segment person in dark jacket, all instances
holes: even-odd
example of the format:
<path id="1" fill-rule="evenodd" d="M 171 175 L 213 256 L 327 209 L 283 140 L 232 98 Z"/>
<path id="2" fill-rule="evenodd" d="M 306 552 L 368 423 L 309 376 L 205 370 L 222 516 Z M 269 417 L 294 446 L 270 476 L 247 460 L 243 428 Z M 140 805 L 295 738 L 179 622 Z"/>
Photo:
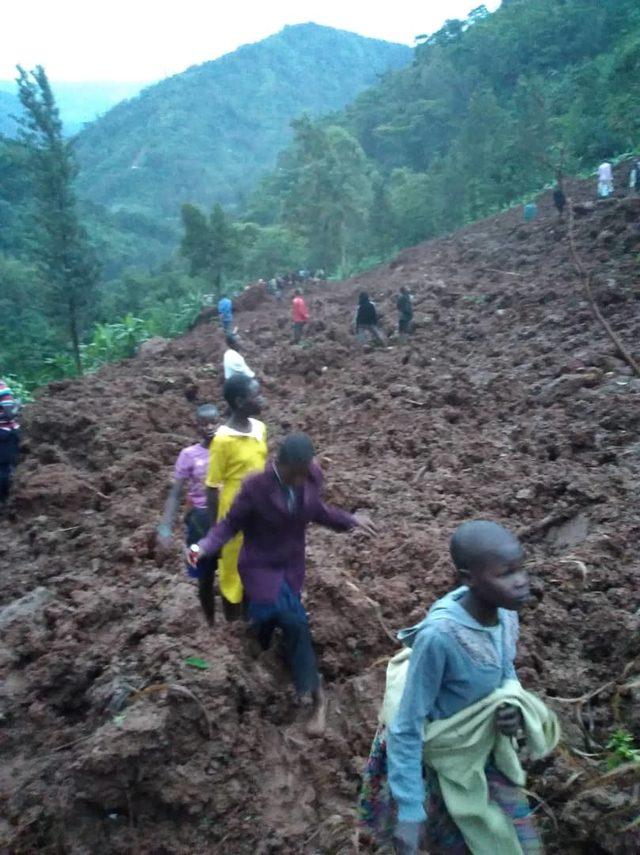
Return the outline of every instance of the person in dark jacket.
<path id="1" fill-rule="evenodd" d="M 384 344 L 384 339 L 378 327 L 378 314 L 375 304 L 371 301 L 367 292 L 361 292 L 359 296 L 358 306 L 356 311 L 355 324 L 356 335 L 360 343 L 366 342 L 367 338 L 371 338 L 378 344 Z"/>
<path id="2" fill-rule="evenodd" d="M 558 216 L 561 221 L 563 216 L 564 209 L 566 205 L 566 197 L 561 183 L 558 183 L 555 188 L 553 194 L 553 198 L 554 204 L 558 212 Z"/>
<path id="3" fill-rule="evenodd" d="M 404 286 L 402 286 L 396 301 L 396 307 L 399 315 L 398 324 L 398 331 L 401 336 L 410 334 L 412 326 L 413 312 L 412 298 L 408 289 Z"/>

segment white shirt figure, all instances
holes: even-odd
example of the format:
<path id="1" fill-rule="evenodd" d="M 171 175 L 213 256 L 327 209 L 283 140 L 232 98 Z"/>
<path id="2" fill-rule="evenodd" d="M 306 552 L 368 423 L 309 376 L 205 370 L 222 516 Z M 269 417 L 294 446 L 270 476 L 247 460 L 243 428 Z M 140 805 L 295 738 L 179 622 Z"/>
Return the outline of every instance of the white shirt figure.
<path id="1" fill-rule="evenodd" d="M 612 167 L 609 162 L 603 162 L 598 168 L 597 172 L 598 178 L 598 196 L 602 198 L 608 197 L 613 191 L 613 176 Z"/>
<path id="2" fill-rule="evenodd" d="M 255 378 L 255 373 L 248 366 L 243 356 L 234 349 L 230 348 L 225 351 L 223 359 L 224 377 L 226 381 L 234 375 L 243 375 L 249 378 Z"/>

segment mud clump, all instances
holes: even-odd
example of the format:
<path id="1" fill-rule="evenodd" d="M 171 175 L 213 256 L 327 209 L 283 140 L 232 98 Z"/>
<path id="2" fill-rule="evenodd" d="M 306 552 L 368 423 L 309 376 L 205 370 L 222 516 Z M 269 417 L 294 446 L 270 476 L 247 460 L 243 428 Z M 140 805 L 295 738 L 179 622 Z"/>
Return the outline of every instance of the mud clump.
<path id="1" fill-rule="evenodd" d="M 347 282 L 311 285 L 309 342 L 291 347 L 288 309 L 254 285 L 236 303 L 249 363 L 264 379 L 271 442 L 290 430 L 307 429 L 317 443 L 330 501 L 372 512 L 382 532 L 375 543 L 314 530 L 310 533 L 306 602 L 330 699 L 327 738 L 311 743 L 300 725 L 276 650 L 253 659 L 242 626 L 202 623 L 193 585 L 185 579 L 179 548 L 168 556 L 156 548 L 154 532 L 178 450 L 193 440 L 193 406 L 208 399 L 220 403 L 222 336 L 214 320 L 148 353 L 83 379 L 54 384 L 24 413 L 26 447 L 7 521 L 0 523 L 0 733 L 2 743 L 0 839 L 3 851 L 86 853 L 346 853 L 352 851 L 359 776 L 374 732 L 392 631 L 421 618 L 431 602 L 454 584 L 446 544 L 454 525 L 469 517 L 491 517 L 522 533 L 533 573 L 534 603 L 522 617 L 520 679 L 558 711 L 566 733 L 559 753 L 530 770 L 548 853 L 639 852 L 638 828 L 625 830 L 638 814 L 632 771 L 606 780 L 611 734 L 623 728 L 640 745 L 637 495 L 640 488 L 640 386 L 594 319 L 571 264 L 566 231 L 546 194 L 539 201 L 539 217 L 528 225 L 516 209 L 447 237 L 402 251 L 397 260 Z M 585 264 L 597 271 L 602 310 L 629 350 L 639 341 L 637 271 L 628 238 L 637 221 L 637 203 L 617 198 L 605 206 L 591 199 L 592 187 L 569 181 L 568 194 L 577 201 L 576 244 Z M 395 323 L 394 296 L 402 283 L 411 285 L 420 323 L 411 341 L 361 349 L 347 330 L 358 293 L 366 288 L 383 312 L 385 330 Z"/>

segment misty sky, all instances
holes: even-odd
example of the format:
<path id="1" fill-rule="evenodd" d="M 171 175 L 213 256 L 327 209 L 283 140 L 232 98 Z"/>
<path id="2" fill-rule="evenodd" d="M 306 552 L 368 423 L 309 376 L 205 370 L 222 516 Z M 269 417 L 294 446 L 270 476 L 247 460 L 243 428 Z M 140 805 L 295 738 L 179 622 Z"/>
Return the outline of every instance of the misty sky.
<path id="1" fill-rule="evenodd" d="M 18 63 L 29 69 L 38 64 L 44 65 L 50 79 L 60 81 L 93 81 L 100 80 L 153 81 L 181 71 L 188 67 L 232 51 L 242 44 L 257 41 L 281 29 L 284 25 L 310 21 L 374 37 L 413 45 L 416 34 L 435 32 L 447 18 L 464 17 L 481 0 L 396 0 L 386 3 L 356 0 L 188 0 L 41 0 L 26 2 L 7 2 L 3 4 L 0 33 L 0 79 L 12 79 Z M 499 5 L 498 0 L 490 0 L 484 4 L 492 11 Z"/>

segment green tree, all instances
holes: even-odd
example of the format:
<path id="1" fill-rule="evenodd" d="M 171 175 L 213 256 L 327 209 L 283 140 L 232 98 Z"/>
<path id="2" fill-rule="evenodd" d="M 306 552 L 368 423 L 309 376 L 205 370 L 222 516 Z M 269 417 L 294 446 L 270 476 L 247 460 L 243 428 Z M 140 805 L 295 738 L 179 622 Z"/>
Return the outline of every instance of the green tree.
<path id="1" fill-rule="evenodd" d="M 305 241 L 284 226 L 270 226 L 256 229 L 244 253 L 243 266 L 244 276 L 248 279 L 264 278 L 268 279 L 291 270 L 297 270 L 303 268 L 307 262 L 308 251 Z"/>
<path id="2" fill-rule="evenodd" d="M 180 249 L 182 255 L 188 259 L 192 276 L 203 276 L 211 282 L 219 297 L 222 292 L 223 279 L 238 267 L 241 260 L 240 236 L 233 223 L 220 204 L 215 205 L 209 218 L 196 206 L 185 203 L 182 207 L 182 219 L 184 231 Z"/>
<path id="3" fill-rule="evenodd" d="M 358 254 L 359 239 L 363 238 L 372 200 L 372 184 L 369 164 L 359 142 L 345 129 L 333 125 L 323 129 L 305 116 L 293 122 L 294 140 L 291 156 L 282 164 L 281 185 L 284 189 L 283 219 L 290 229 L 308 243 L 311 266 L 334 269 L 339 265 L 343 267 Z"/>
<path id="4" fill-rule="evenodd" d="M 80 341 L 94 307 L 94 298 L 99 277 L 99 268 L 86 234 L 79 221 L 73 183 L 77 170 L 71 144 L 63 139 L 60 116 L 44 68 L 38 66 L 30 73 L 19 67 L 18 87 L 20 100 L 26 113 L 20 121 L 21 135 L 31 155 L 30 162 L 35 189 L 38 235 L 35 243 L 37 259 L 42 269 L 45 286 L 45 310 L 54 323 L 63 323 L 67 330 L 77 371 L 82 372 Z"/>

